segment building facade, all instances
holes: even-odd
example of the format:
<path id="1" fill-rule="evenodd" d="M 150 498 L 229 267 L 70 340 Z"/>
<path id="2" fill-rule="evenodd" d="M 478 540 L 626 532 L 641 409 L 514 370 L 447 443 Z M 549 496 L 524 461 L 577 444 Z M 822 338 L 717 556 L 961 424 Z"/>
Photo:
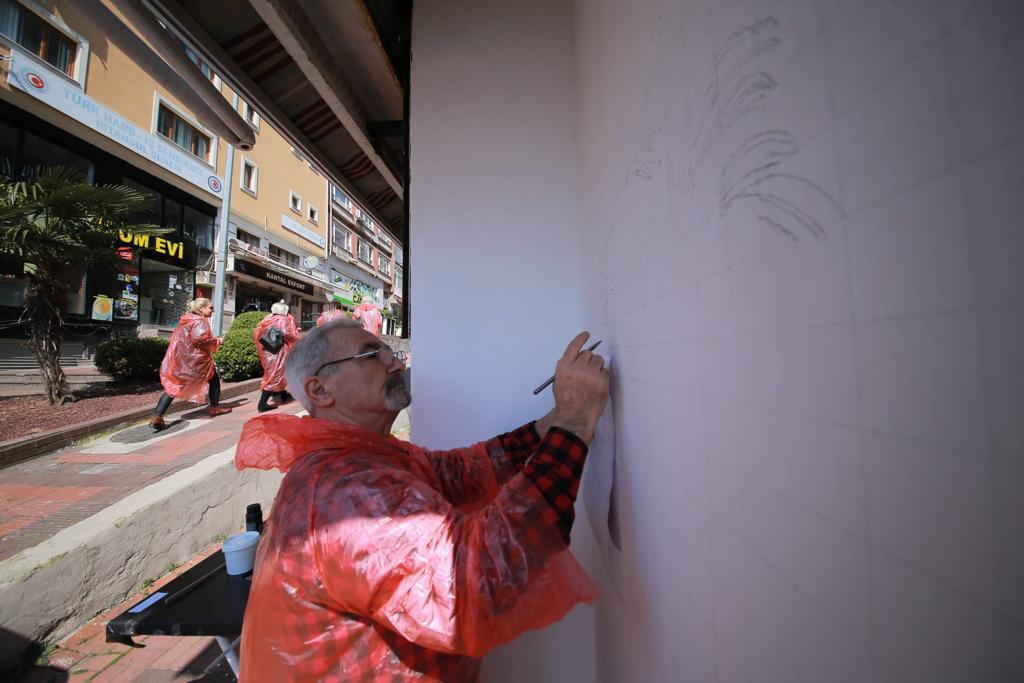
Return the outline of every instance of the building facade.
<path id="1" fill-rule="evenodd" d="M 223 330 L 238 312 L 267 309 L 279 299 L 290 304 L 296 320 L 308 328 L 328 303 L 336 300 L 349 307 L 364 296 L 385 310 L 394 287 L 394 239 L 261 118 L 258 111 L 236 95 L 188 44 L 181 42 L 181 50 L 253 129 L 257 144 L 249 151 L 235 150 L 233 168 L 227 169 L 228 145 L 90 21 L 61 3 L 44 5 L 28 0 L 0 0 L 0 62 L 5 72 L 0 80 L 0 163 L 4 172 L 25 177 L 39 166 L 60 165 L 77 167 L 90 182 L 127 184 L 153 195 L 153 205 L 138 216 L 139 224 L 158 224 L 171 230 L 160 237 L 123 234 L 122 262 L 115 268 L 89 269 L 68 306 L 69 336 L 116 329 L 119 334 L 167 335 L 195 296 L 213 297 L 216 238 L 221 213 L 229 211 Z M 5 319 L 16 318 L 25 296 L 24 263 L 0 261 L 0 309 Z M 336 256 L 347 243 L 354 260 Z"/>

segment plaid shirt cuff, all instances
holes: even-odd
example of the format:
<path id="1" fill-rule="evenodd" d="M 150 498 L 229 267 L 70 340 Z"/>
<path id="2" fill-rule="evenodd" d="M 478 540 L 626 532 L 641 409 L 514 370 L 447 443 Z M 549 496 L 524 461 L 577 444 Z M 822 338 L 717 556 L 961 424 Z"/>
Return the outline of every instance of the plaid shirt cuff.
<path id="1" fill-rule="evenodd" d="M 521 471 L 529 458 L 536 450 L 541 443 L 541 438 L 536 429 L 535 422 L 530 422 L 510 432 L 502 434 L 497 437 L 502 449 L 516 472 Z"/>
<path id="2" fill-rule="evenodd" d="M 550 520 L 556 525 L 563 540 L 568 546 L 575 517 L 574 506 L 588 450 L 587 445 L 574 434 L 559 427 L 552 427 L 540 443 L 533 458 L 523 468 L 521 473 L 533 482 L 549 505 L 552 513 Z"/>

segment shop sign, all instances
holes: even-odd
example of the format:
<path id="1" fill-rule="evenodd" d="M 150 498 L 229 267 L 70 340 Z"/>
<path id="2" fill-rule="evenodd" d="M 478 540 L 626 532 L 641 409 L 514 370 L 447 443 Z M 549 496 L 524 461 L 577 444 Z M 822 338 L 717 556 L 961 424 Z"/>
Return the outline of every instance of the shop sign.
<path id="1" fill-rule="evenodd" d="M 156 235 L 137 235 L 127 231 L 119 231 L 119 238 L 121 242 L 175 259 L 184 263 L 185 259 L 185 245 L 183 241 L 173 240 Z"/>
<path id="2" fill-rule="evenodd" d="M 243 260 L 236 258 L 234 260 L 234 271 L 242 273 L 309 295 L 313 294 L 313 285 L 293 278 L 289 276 Z"/>
<path id="3" fill-rule="evenodd" d="M 223 182 L 210 167 L 157 134 L 146 131 L 85 94 L 78 86 L 53 73 L 49 67 L 21 52 L 12 49 L 7 80 L 9 84 L 153 162 L 216 197 L 223 197 Z"/>
<path id="4" fill-rule="evenodd" d="M 362 300 L 372 300 L 379 308 L 383 306 L 383 289 L 375 289 L 370 285 L 360 280 L 352 278 L 332 268 L 333 284 L 336 289 L 341 290 L 343 297 L 353 300 L 357 295 Z"/>

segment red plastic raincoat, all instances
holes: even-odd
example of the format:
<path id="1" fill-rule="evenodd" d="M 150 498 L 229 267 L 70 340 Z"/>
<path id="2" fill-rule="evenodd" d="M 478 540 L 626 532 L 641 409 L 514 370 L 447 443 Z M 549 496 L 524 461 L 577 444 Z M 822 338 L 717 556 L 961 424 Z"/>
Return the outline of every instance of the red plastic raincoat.
<path id="1" fill-rule="evenodd" d="M 209 380 L 214 376 L 215 368 L 211 354 L 220 347 L 222 340 L 213 336 L 208 318 L 194 313 L 187 313 L 181 317 L 173 333 L 167 350 L 160 366 L 160 379 L 164 390 L 170 397 L 188 400 L 198 403 L 204 402 Z"/>
<path id="2" fill-rule="evenodd" d="M 284 391 L 287 387 L 284 375 L 286 357 L 291 347 L 299 338 L 299 331 L 293 317 L 289 314 L 285 315 L 270 314 L 258 323 L 253 332 L 253 337 L 264 373 L 260 386 L 261 390 L 276 392 Z M 277 327 L 284 336 L 285 344 L 276 353 L 268 351 L 258 340 L 270 327 Z"/>
<path id="3" fill-rule="evenodd" d="M 316 322 L 317 326 L 324 324 L 333 320 L 342 319 L 347 317 L 344 311 L 338 310 L 326 310 L 320 314 Z"/>
<path id="4" fill-rule="evenodd" d="M 383 317 L 375 305 L 368 301 L 364 301 L 357 308 L 352 317 L 357 320 L 361 319 L 363 323 L 364 329 L 379 337 L 380 335 L 383 322 Z"/>
<path id="5" fill-rule="evenodd" d="M 241 681 L 477 681 L 481 656 L 529 629 L 542 628 L 560 619 L 579 603 L 596 599 L 596 587 L 570 553 L 546 513 L 551 510 L 536 486 L 513 468 L 498 438 L 453 451 L 432 451 L 352 425 L 308 417 L 276 415 L 254 418 L 246 424 L 236 452 L 236 466 L 287 471 L 259 546 L 251 592 L 243 625 Z"/>

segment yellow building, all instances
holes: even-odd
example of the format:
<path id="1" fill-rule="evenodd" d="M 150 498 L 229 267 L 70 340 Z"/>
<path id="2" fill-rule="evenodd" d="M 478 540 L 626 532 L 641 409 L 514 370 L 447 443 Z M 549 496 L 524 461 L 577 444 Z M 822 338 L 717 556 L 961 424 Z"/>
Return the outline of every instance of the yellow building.
<path id="1" fill-rule="evenodd" d="M 144 239 L 125 234 L 124 263 L 114 270 L 90 269 L 68 309 L 72 337 L 77 324 L 84 333 L 101 326 L 154 335 L 171 329 L 193 296 L 213 297 L 216 235 L 226 209 L 229 215 L 224 320 L 225 330 L 236 312 L 268 309 L 272 302 L 284 299 L 297 319 L 310 325 L 329 300 L 350 303 L 355 291 L 384 307 L 394 285 L 393 239 L 349 201 L 339 211 L 339 199 L 348 198 L 229 88 L 192 48 L 169 33 L 187 59 L 184 64 L 205 76 L 253 130 L 254 147 L 234 150 L 233 168 L 227 169 L 229 146 L 215 131 L 219 126 L 198 116 L 167 88 L 166 64 L 142 61 L 127 42 L 108 39 L 108 31 L 96 17 L 77 14 L 73 3 L 0 0 L 0 99 L 0 161 L 9 172 L 23 175 L 40 165 L 69 165 L 79 168 L 92 182 L 132 184 L 153 194 L 154 204 L 138 221 L 173 228 L 166 236 Z M 24 293 L 20 263 L 0 263 L 0 308 L 20 308 Z M 110 12 L 139 37 L 146 35 L 109 5 Z"/>

